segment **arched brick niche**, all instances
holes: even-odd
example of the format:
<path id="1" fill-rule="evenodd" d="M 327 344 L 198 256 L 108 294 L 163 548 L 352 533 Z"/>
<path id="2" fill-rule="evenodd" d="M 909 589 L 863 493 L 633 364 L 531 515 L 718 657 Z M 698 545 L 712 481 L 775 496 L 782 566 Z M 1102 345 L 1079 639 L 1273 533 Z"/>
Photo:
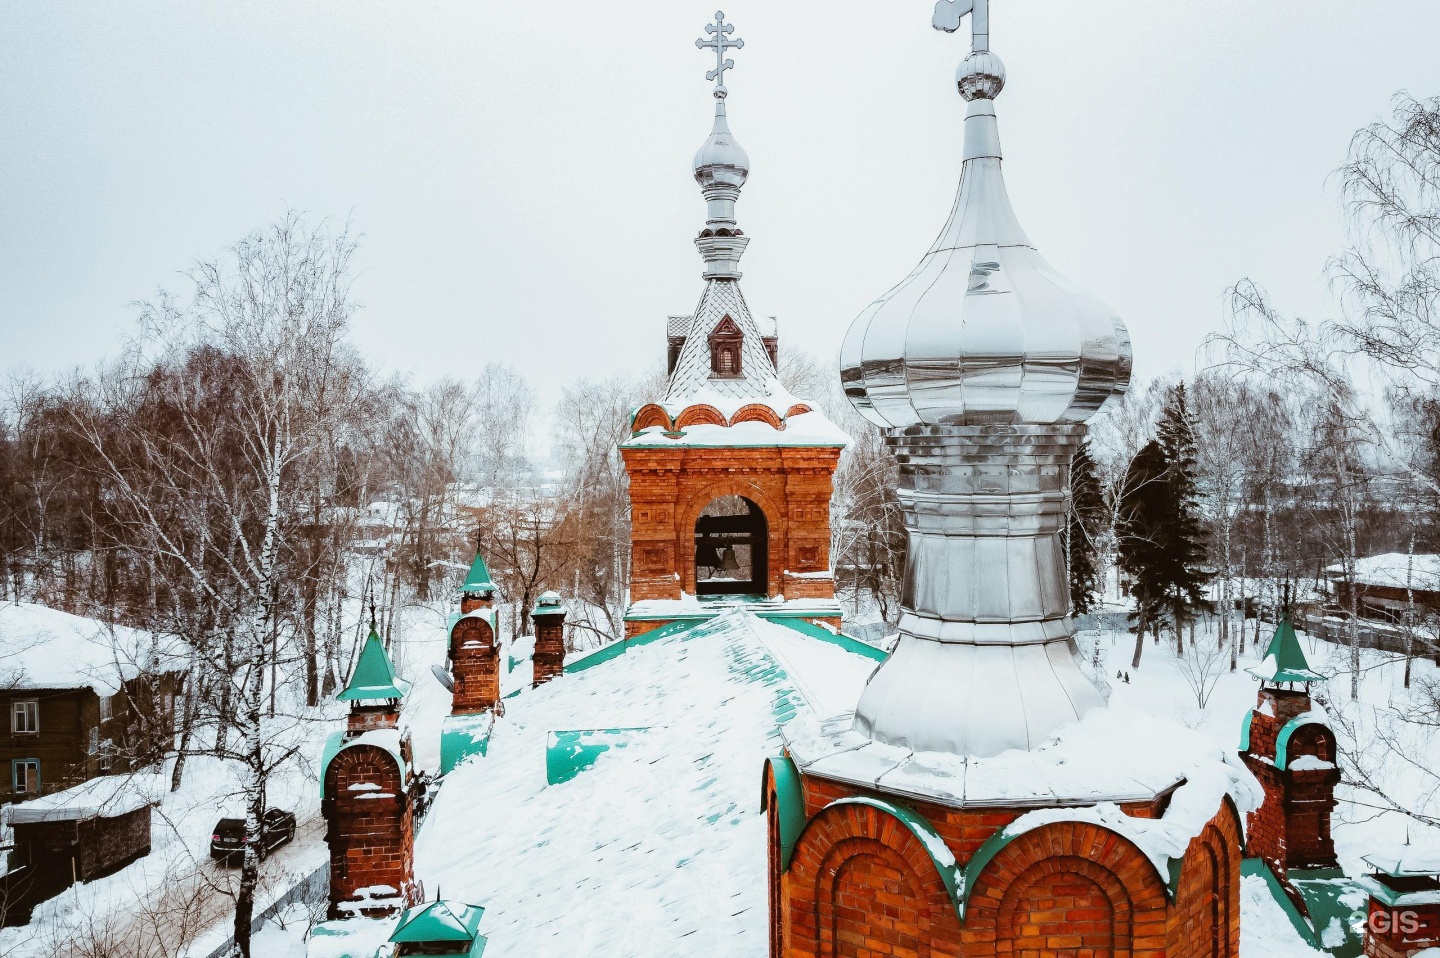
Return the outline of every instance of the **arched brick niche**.
<path id="1" fill-rule="evenodd" d="M 488 609 L 462 616 L 451 630 L 449 655 L 454 686 L 452 694 L 452 714 L 475 714 L 494 708 L 500 697 L 499 648 Z"/>
<path id="2" fill-rule="evenodd" d="M 331 855 L 330 886 L 331 918 L 345 917 L 352 914 L 386 914 L 399 909 L 393 904 L 383 904 L 383 896 L 357 894 L 360 890 L 386 886 L 393 888 L 400 907 L 412 903 L 415 896 L 413 861 L 413 810 L 404 773 L 395 755 L 380 746 L 357 744 L 342 748 L 325 769 L 322 810 L 327 822 L 327 839 Z M 365 901 L 375 902 L 378 907 L 364 908 Z"/>
<path id="3" fill-rule="evenodd" d="M 1089 954 L 1096 958 L 1128 958 L 1140 954 L 1163 954 L 1167 909 L 1166 891 L 1153 865 L 1135 845 L 1115 833 L 1089 822 L 1056 822 L 1019 835 L 1001 848 L 974 880 L 966 911 L 965 935 L 967 958 L 1037 958 L 1041 955 Z"/>
<path id="4" fill-rule="evenodd" d="M 853 958 L 876 955 L 912 955 L 924 958 L 960 957 L 960 927 L 955 902 L 927 848 L 901 819 L 871 804 L 844 802 L 829 806 L 814 817 L 800 834 L 784 885 L 784 955 L 809 958 Z"/>
<path id="5" fill-rule="evenodd" d="M 1237 958 L 1239 934 L 1239 868 L 1242 838 L 1239 813 L 1228 798 L 1219 812 L 1191 842 L 1181 863 L 1180 874 L 1167 935 L 1167 957 L 1172 958 Z"/>

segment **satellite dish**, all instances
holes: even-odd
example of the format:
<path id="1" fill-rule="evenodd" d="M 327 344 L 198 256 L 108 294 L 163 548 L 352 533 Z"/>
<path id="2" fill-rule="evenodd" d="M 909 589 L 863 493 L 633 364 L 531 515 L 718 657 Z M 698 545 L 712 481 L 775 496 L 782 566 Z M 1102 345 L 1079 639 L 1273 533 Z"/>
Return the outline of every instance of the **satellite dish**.
<path id="1" fill-rule="evenodd" d="M 453 678 L 445 668 L 439 665 L 432 665 L 432 672 L 438 682 L 448 691 L 454 692 L 454 682 Z"/>

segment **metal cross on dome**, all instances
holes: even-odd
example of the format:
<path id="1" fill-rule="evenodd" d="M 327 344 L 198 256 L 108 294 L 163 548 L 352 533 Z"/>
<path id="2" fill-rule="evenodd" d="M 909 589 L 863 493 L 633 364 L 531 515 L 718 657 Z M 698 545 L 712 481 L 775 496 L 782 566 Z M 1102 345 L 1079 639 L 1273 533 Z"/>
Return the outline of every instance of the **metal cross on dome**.
<path id="1" fill-rule="evenodd" d="M 932 22 L 935 29 L 952 33 L 959 30 L 962 20 L 967 14 L 971 15 L 972 50 L 976 52 L 987 51 L 989 34 L 988 19 L 988 0 L 938 0 L 935 6 Z"/>
<path id="2" fill-rule="evenodd" d="M 726 58 L 725 54 L 730 49 L 741 49 L 744 45 L 744 39 L 730 39 L 729 35 L 735 31 L 735 25 L 724 22 L 724 11 L 716 11 L 715 22 L 705 25 L 705 32 L 710 35 L 710 39 L 697 39 L 694 44 L 700 49 L 710 48 L 715 51 L 716 61 L 716 68 L 706 73 L 707 80 L 714 80 L 716 84 L 714 94 L 716 98 L 724 98 L 727 92 L 723 79 L 724 72 L 734 67 L 734 61 Z"/>

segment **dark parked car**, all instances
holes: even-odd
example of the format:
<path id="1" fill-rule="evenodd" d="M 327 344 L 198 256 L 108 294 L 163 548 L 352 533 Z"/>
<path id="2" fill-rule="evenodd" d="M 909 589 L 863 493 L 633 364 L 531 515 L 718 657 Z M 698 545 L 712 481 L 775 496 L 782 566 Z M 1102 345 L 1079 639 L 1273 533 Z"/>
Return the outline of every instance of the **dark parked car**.
<path id="1" fill-rule="evenodd" d="M 212 834 L 210 852 L 211 858 L 227 862 L 242 855 L 245 843 L 245 823 L 243 818 L 222 818 L 217 824 Z M 258 852 L 262 859 L 271 851 L 293 840 L 296 832 L 296 818 L 292 813 L 275 808 L 266 810 L 262 819 L 262 839 Z"/>

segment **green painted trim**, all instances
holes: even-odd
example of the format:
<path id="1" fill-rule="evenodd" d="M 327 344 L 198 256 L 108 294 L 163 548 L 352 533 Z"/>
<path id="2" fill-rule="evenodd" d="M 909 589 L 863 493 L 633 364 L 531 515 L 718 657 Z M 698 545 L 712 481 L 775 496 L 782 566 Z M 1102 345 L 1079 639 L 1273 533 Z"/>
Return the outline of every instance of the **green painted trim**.
<path id="1" fill-rule="evenodd" d="M 1318 947 L 1315 931 L 1285 892 L 1278 878 L 1265 860 L 1258 858 L 1244 858 L 1241 863 L 1241 877 L 1258 875 L 1263 878 L 1272 897 L 1282 908 L 1297 934 L 1308 944 Z"/>
<path id="2" fill-rule="evenodd" d="M 797 844 L 804 832 L 828 809 L 843 805 L 864 805 L 885 813 L 900 821 L 925 848 L 950 898 L 957 915 L 963 923 L 962 887 L 965 879 L 961 869 L 954 861 L 953 854 L 943 840 L 926 819 L 906 806 L 867 796 L 847 796 L 831 803 L 809 822 L 796 840 Z M 943 849 L 951 858 L 952 864 L 944 864 L 935 856 L 936 849 Z"/>
<path id="3" fill-rule="evenodd" d="M 1251 710 L 1246 712 L 1243 717 L 1241 725 L 1241 731 L 1239 747 L 1239 752 L 1245 752 L 1249 750 L 1251 729 L 1255 713 Z"/>
<path id="4" fill-rule="evenodd" d="M 1286 770 L 1288 759 L 1288 743 L 1293 734 L 1301 728 L 1308 725 L 1318 725 L 1330 731 L 1328 723 L 1303 715 L 1292 719 L 1284 725 L 1277 736 L 1275 763 L 1276 768 L 1280 770 Z"/>
<path id="5" fill-rule="evenodd" d="M 547 783 L 552 786 L 566 782 L 592 767 L 600 755 L 614 748 L 623 748 L 629 746 L 632 735 L 649 730 L 643 728 L 619 728 L 551 731 L 547 737 L 546 760 Z"/>
<path id="6" fill-rule="evenodd" d="M 493 729 L 494 719 L 492 713 L 484 713 L 479 715 L 447 716 L 442 724 L 440 760 L 440 772 L 443 777 L 471 756 L 485 757 L 488 750 L 488 742 Z"/>
<path id="7" fill-rule="evenodd" d="M 848 652 L 881 662 L 888 657 L 888 653 L 881 649 L 842 633 L 836 633 L 803 619 L 792 619 L 788 617 L 774 620 L 778 624 L 836 646 Z"/>
<path id="8" fill-rule="evenodd" d="M 766 768 L 775 779 L 781 850 L 781 872 L 788 870 L 795 846 L 808 821 L 805 809 L 801 776 L 793 761 L 787 757 L 766 759 Z M 762 775 L 761 811 L 768 811 L 768 791 L 764 787 L 765 780 Z"/>
<path id="9" fill-rule="evenodd" d="M 771 601 L 762 597 L 757 597 L 752 602 L 730 595 L 726 604 L 710 609 L 701 609 L 697 611 L 639 613 L 627 611 L 624 620 L 628 622 L 663 621 L 685 621 L 693 623 L 708 621 L 734 608 L 749 605 L 759 606 Z M 773 621 L 796 619 L 843 617 L 843 611 L 838 604 L 832 609 L 817 608 L 795 609 L 771 608 L 750 608 L 758 617 Z"/>
<path id="10" fill-rule="evenodd" d="M 647 645 L 659 639 L 680 633 L 692 628 L 702 620 L 688 621 L 690 620 L 672 622 L 630 639 L 618 640 L 566 663 L 564 669 L 565 674 L 578 673 L 606 662 L 626 653 L 631 649 Z"/>

